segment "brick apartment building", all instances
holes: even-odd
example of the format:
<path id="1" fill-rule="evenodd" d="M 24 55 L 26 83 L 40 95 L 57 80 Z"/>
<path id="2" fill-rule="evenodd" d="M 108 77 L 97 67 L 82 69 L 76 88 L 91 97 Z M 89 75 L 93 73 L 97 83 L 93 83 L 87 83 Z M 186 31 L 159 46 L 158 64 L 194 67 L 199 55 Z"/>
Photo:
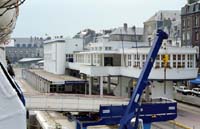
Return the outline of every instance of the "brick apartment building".
<path id="1" fill-rule="evenodd" d="M 183 8 L 182 6 L 181 13 L 181 30 L 182 34 L 181 36 L 182 46 L 190 46 L 195 47 L 196 45 L 199 49 L 200 51 L 200 1 L 198 0 L 188 0 L 188 2 Z M 200 52 L 199 50 L 199 54 L 197 59 L 199 60 L 198 66 L 200 67 Z"/>

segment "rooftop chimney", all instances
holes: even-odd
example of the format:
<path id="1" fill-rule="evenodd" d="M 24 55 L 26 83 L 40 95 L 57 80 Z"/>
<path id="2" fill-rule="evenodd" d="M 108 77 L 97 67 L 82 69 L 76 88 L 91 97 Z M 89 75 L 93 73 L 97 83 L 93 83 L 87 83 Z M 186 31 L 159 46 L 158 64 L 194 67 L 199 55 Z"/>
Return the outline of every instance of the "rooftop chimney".
<path id="1" fill-rule="evenodd" d="M 128 27 L 127 23 L 124 23 L 124 29 L 126 32 Z"/>

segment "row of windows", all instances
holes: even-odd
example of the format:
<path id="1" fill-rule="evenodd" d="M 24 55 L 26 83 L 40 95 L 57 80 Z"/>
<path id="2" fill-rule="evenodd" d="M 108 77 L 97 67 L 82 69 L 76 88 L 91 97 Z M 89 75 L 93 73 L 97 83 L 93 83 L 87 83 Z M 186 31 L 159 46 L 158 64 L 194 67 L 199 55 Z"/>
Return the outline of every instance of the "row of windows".
<path id="1" fill-rule="evenodd" d="M 142 40 L 142 36 L 138 35 L 111 35 L 109 40 L 112 41 L 130 41 L 128 42 L 141 41 Z"/>
<path id="2" fill-rule="evenodd" d="M 180 68 L 191 67 L 195 67 L 195 61 L 194 63 L 195 58 L 194 54 L 177 54 L 173 55 L 168 55 L 169 62 L 167 63 L 167 67 Z M 135 55 L 125 55 L 127 56 L 126 61 L 128 66 L 131 67 L 143 67 L 145 63 L 147 56 L 147 55 L 142 54 L 144 55 L 141 55 L 136 58 L 137 56 Z M 164 55 L 158 55 L 155 62 L 155 68 L 163 68 L 164 66 L 164 64 L 162 60 Z"/>
<path id="3" fill-rule="evenodd" d="M 89 54 L 85 54 L 83 55 L 79 54 L 75 56 L 75 62 L 82 63 L 87 63 L 92 64 L 90 63 L 96 64 L 100 64 L 101 56 L 98 54 L 93 54 L 93 62 L 91 62 L 91 55 Z"/>
<path id="4" fill-rule="evenodd" d="M 43 46 L 43 44 L 38 45 L 36 44 L 16 44 L 16 47 L 24 47 L 22 48 L 27 47 L 27 48 L 34 47 L 38 47 L 42 48 Z"/>
<path id="5" fill-rule="evenodd" d="M 186 12 L 189 13 L 195 12 L 200 10 L 200 4 L 196 3 L 198 4 L 187 5 L 186 8 Z"/>
<path id="6" fill-rule="evenodd" d="M 95 51 L 99 50 L 99 51 L 103 50 L 103 48 L 104 47 L 92 47 L 91 50 Z M 112 50 L 112 47 L 108 46 L 106 48 L 105 46 L 104 50 Z"/>
<path id="7" fill-rule="evenodd" d="M 193 25 L 193 27 L 198 27 L 200 24 L 199 22 L 200 20 L 199 19 L 200 19 L 200 16 L 195 16 L 193 18 L 191 17 L 182 20 L 182 26 L 183 28 L 190 28 L 191 27 L 191 23 Z M 193 24 L 192 23 L 193 23 Z"/>
<path id="8" fill-rule="evenodd" d="M 195 58 L 194 54 L 175 54 L 171 55 L 168 55 L 168 59 L 169 61 L 167 65 L 167 67 L 180 68 L 192 67 L 193 69 L 195 66 Z M 145 63 L 147 58 L 147 54 L 138 55 L 136 54 L 128 54 L 126 55 L 125 56 L 125 60 L 126 58 L 125 65 L 126 65 L 130 67 L 143 67 Z M 78 54 L 80 55 L 76 55 L 76 62 L 81 63 L 91 63 L 91 55 L 89 54 L 83 54 L 85 55 Z M 158 55 L 156 59 L 155 64 L 154 63 L 155 68 L 160 68 L 164 67 L 163 59 L 164 55 L 162 54 L 163 55 Z M 101 55 L 99 54 L 93 54 L 92 61 L 93 59 L 93 64 L 100 64 L 101 62 Z"/>

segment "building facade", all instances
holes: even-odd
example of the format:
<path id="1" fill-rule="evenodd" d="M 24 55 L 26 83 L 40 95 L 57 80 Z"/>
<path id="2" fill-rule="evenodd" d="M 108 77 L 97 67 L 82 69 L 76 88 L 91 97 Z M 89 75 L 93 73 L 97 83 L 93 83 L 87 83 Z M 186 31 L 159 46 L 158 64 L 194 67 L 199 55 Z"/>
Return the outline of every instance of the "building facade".
<path id="1" fill-rule="evenodd" d="M 149 42 L 151 42 L 154 38 L 156 35 L 156 33 L 157 29 L 161 29 L 168 33 L 169 37 L 168 40 L 170 41 L 171 45 L 176 46 L 180 46 L 181 30 L 181 24 L 180 11 L 178 10 L 168 10 L 162 11 L 162 10 L 155 13 L 155 14 L 146 21 L 144 23 L 144 41 Z M 174 43 L 176 44 L 173 44 Z"/>
<path id="2" fill-rule="evenodd" d="M 23 58 L 43 58 L 43 39 L 41 38 L 36 37 L 32 37 L 30 38 L 14 38 L 13 41 L 13 45 L 10 45 L 5 47 L 6 51 L 6 55 L 9 60 L 13 63 L 17 62 L 18 61 Z"/>
<path id="3" fill-rule="evenodd" d="M 87 44 L 94 41 L 96 36 L 96 32 L 93 30 L 89 29 L 85 29 L 79 32 L 74 36 L 73 37 L 72 39 L 77 40 L 82 40 L 83 41 L 83 45 L 84 49 L 87 45 Z"/>
<path id="4" fill-rule="evenodd" d="M 189 0 L 187 4 L 183 7 L 182 6 L 181 13 L 181 18 L 182 22 L 181 29 L 182 34 L 181 39 L 183 47 L 184 46 L 190 46 L 194 47 L 196 46 L 200 50 L 200 3 L 199 1 L 192 0 L 194 1 Z M 199 59 L 200 55 L 200 51 L 199 51 L 197 58 L 198 62 L 198 66 L 200 67 L 200 61 Z"/>
<path id="5" fill-rule="evenodd" d="M 181 16 L 182 24 L 181 28 L 182 34 L 182 45 L 185 46 L 199 46 L 200 44 L 200 2 L 194 2 L 190 4 L 189 3 L 184 6 L 181 10 Z"/>

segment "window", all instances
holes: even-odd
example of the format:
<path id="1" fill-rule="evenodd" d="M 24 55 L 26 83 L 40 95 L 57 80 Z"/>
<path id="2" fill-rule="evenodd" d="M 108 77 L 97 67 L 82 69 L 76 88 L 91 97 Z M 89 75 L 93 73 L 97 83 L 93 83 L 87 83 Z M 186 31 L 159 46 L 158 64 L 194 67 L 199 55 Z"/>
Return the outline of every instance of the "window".
<path id="1" fill-rule="evenodd" d="M 100 52 L 102 49 L 102 47 L 99 47 Z"/>
<path id="2" fill-rule="evenodd" d="M 184 28 L 186 24 L 185 25 L 185 20 L 183 18 L 182 23 L 182 27 Z"/>
<path id="3" fill-rule="evenodd" d="M 195 40 L 198 41 L 199 39 L 199 33 L 197 32 L 195 32 Z"/>
<path id="4" fill-rule="evenodd" d="M 185 68 L 185 62 L 182 62 L 182 68 Z"/>
<path id="5" fill-rule="evenodd" d="M 173 68 L 176 68 L 176 62 L 173 62 Z"/>
<path id="6" fill-rule="evenodd" d="M 185 60 L 185 55 L 182 55 L 182 60 Z"/>
<path id="7" fill-rule="evenodd" d="M 20 47 L 20 44 L 15 45 L 18 47 Z"/>
<path id="8" fill-rule="evenodd" d="M 64 92 L 64 86 L 63 85 L 61 86 L 58 87 L 58 92 Z"/>
<path id="9" fill-rule="evenodd" d="M 178 62 L 178 68 L 181 68 L 181 62 Z"/>
<path id="10" fill-rule="evenodd" d="M 196 5 L 193 6 L 193 10 L 195 13 L 196 9 Z"/>
<path id="11" fill-rule="evenodd" d="M 128 55 L 128 66 L 131 66 L 132 65 L 131 56 L 132 55 Z"/>
<path id="12" fill-rule="evenodd" d="M 199 26 L 198 25 L 199 20 L 197 16 L 195 16 L 195 21 L 194 19 L 195 23 L 195 26 Z"/>
<path id="13" fill-rule="evenodd" d="M 176 58 L 176 55 L 173 55 L 173 59 L 175 62 Z"/>
<path id="14" fill-rule="evenodd" d="M 198 4 L 198 10 L 200 10 L 200 4 Z"/>
<path id="15" fill-rule="evenodd" d="M 132 67 L 131 66 L 131 61 L 128 61 L 128 66 Z"/>
<path id="16" fill-rule="evenodd" d="M 26 44 L 22 44 L 22 47 L 26 47 Z"/>
<path id="17" fill-rule="evenodd" d="M 186 8 L 186 12 L 189 12 L 190 6 L 187 6 Z"/>
<path id="18" fill-rule="evenodd" d="M 183 40 L 185 40 L 185 32 L 183 32 L 182 37 Z"/>
<path id="19" fill-rule="evenodd" d="M 28 43 L 27 47 L 31 47 L 33 45 L 29 44 Z"/>
<path id="20" fill-rule="evenodd" d="M 164 62 L 161 62 L 161 66 L 163 69 L 164 65 Z"/>
<path id="21" fill-rule="evenodd" d="M 105 47 L 105 50 L 111 50 L 113 48 L 109 47 Z"/>
<path id="22" fill-rule="evenodd" d="M 144 67 L 145 63 L 146 62 L 142 62 L 142 67 Z"/>
<path id="23" fill-rule="evenodd" d="M 190 27 L 190 19 L 187 19 L 187 27 Z"/>
<path id="24" fill-rule="evenodd" d="M 156 64 L 155 68 L 160 68 L 160 62 L 156 62 Z"/>
<path id="25" fill-rule="evenodd" d="M 178 60 L 181 60 L 181 55 L 179 53 L 178 58 Z"/>
<path id="26" fill-rule="evenodd" d="M 51 85 L 50 88 L 50 92 L 52 93 L 56 92 L 56 85 Z"/>
<path id="27" fill-rule="evenodd" d="M 142 55 L 142 59 L 145 60 L 145 55 Z"/>
<path id="28" fill-rule="evenodd" d="M 128 55 L 128 60 L 131 60 L 131 55 Z"/>
<path id="29" fill-rule="evenodd" d="M 160 55 L 157 55 L 156 60 L 160 60 Z"/>
<path id="30" fill-rule="evenodd" d="M 190 32 L 187 32 L 187 40 L 190 40 Z"/>

